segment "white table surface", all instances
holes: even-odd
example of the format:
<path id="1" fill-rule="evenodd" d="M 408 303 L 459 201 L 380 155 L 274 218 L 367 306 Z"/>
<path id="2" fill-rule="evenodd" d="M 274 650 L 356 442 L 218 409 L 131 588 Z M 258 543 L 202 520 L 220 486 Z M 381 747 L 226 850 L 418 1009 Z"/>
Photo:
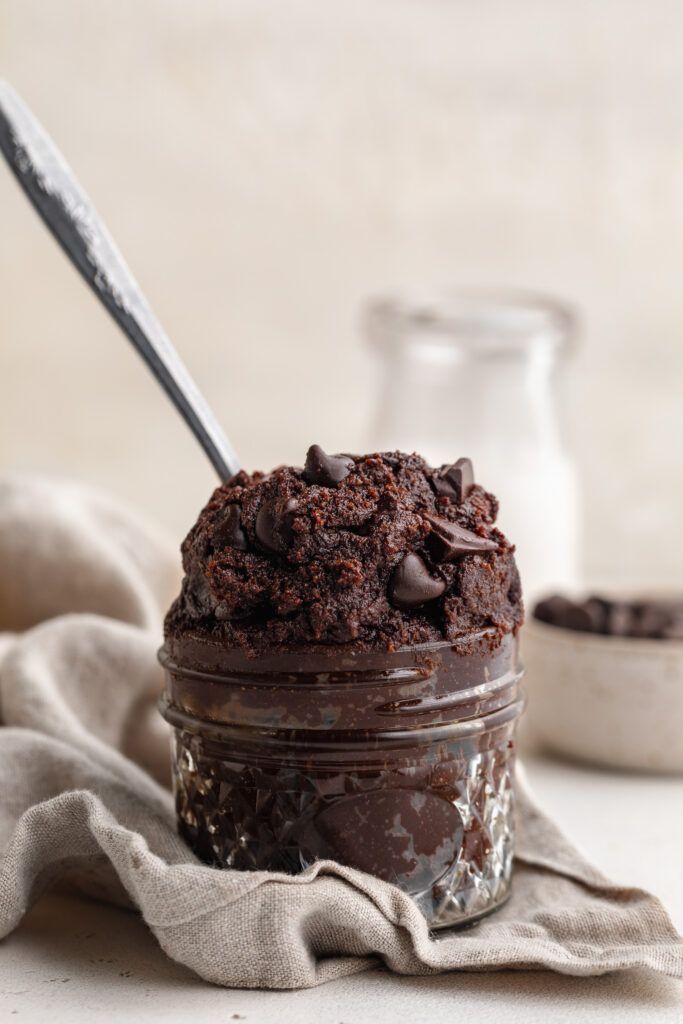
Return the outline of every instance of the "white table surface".
<path id="1" fill-rule="evenodd" d="M 290 993 L 229 990 L 213 987 L 167 959 L 141 921 L 130 913 L 76 899 L 48 895 L 31 910 L 19 929 L 0 945 L 0 1021 L 44 1021 L 48 1013 L 49 1024 L 163 1020 L 167 1024 L 225 1024 L 242 1018 L 250 1024 L 361 1024 L 456 1021 L 536 1024 L 596 1022 L 683 1022 L 683 983 L 637 970 L 588 980 L 538 972 L 456 973 L 421 979 L 398 977 L 378 969 L 311 990 Z M 646 887 L 662 898 L 681 932 L 683 922 L 683 779 L 635 776 L 598 771 L 538 757 L 526 760 L 529 777 L 539 800 L 588 856 L 616 880 Z"/>

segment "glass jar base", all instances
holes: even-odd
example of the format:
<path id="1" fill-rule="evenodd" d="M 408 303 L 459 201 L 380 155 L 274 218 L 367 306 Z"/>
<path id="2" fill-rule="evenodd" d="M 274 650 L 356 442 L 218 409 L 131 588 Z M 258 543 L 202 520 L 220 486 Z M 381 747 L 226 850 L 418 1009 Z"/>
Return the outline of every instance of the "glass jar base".
<path id="1" fill-rule="evenodd" d="M 429 767 L 407 761 L 379 768 L 316 772 L 310 768 L 245 764 L 208 749 L 201 737 L 180 729 L 174 730 L 174 781 L 180 832 L 199 858 L 214 866 L 242 870 L 267 870 L 296 874 L 322 859 L 331 859 L 392 882 L 410 895 L 434 931 L 472 924 L 501 906 L 509 896 L 514 845 L 514 745 L 511 738 L 513 723 L 508 723 L 474 748 L 458 744 L 441 749 Z"/>
<path id="2" fill-rule="evenodd" d="M 511 896 L 511 886 L 509 883 L 506 894 L 496 902 L 491 904 L 485 909 L 479 912 L 466 917 L 461 917 L 449 923 L 430 923 L 430 929 L 431 937 L 436 940 L 445 939 L 452 932 L 476 927 L 480 922 L 495 913 L 507 904 Z"/>

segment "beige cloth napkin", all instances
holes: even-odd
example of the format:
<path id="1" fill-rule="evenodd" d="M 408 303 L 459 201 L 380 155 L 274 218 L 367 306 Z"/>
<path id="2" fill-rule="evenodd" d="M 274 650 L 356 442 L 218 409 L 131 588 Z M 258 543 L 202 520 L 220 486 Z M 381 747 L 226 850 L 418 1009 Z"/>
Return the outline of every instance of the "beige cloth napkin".
<path id="1" fill-rule="evenodd" d="M 220 871 L 200 864 L 176 834 L 169 782 L 167 729 L 154 706 L 163 681 L 156 660 L 162 613 L 178 584 L 178 554 L 151 530 L 109 499 L 77 485 L 30 480 L 0 481 L 0 721 L 0 936 L 9 933 L 50 883 L 67 880 L 94 897 L 136 907 L 167 954 L 209 980 L 230 987 L 306 988 L 381 962 L 400 974 L 425 974 L 454 969 L 543 968 L 585 976 L 639 966 L 683 977 L 683 946 L 659 900 L 643 891 L 613 885 L 588 864 L 532 802 L 520 784 L 518 852 L 513 895 L 506 907 L 474 928 L 430 938 L 425 922 L 409 898 L 393 886 L 331 862 L 322 862 L 298 876 Z"/>

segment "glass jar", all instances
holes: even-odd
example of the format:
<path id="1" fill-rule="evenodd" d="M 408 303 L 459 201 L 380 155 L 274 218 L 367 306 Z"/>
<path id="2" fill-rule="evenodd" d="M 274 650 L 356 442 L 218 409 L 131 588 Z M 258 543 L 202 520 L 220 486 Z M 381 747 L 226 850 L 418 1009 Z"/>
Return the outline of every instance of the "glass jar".
<path id="1" fill-rule="evenodd" d="M 523 293 L 504 292 L 455 292 L 432 296 L 399 296 L 376 300 L 367 305 L 366 332 L 382 358 L 381 386 L 376 417 L 369 443 L 372 449 L 418 451 L 436 466 L 466 455 L 473 460 L 478 478 L 501 499 L 500 525 L 504 532 L 515 539 L 519 567 L 528 601 L 551 589 L 572 590 L 579 584 L 578 547 L 579 500 L 576 474 L 563 435 L 559 389 L 562 363 L 576 328 L 570 311 L 555 301 Z"/>
<path id="2" fill-rule="evenodd" d="M 501 905 L 509 895 L 513 857 L 515 726 L 523 705 L 516 639 L 508 635 L 492 654 L 486 632 L 463 639 L 455 646 L 443 643 L 391 651 L 359 652 L 341 647 L 298 650 L 251 658 L 198 635 L 169 639 L 160 654 L 167 682 L 160 709 L 173 728 L 173 772 L 179 830 L 199 858 L 218 867 L 298 873 L 319 859 L 331 859 L 392 882 L 410 894 L 434 929 L 471 922 Z"/>

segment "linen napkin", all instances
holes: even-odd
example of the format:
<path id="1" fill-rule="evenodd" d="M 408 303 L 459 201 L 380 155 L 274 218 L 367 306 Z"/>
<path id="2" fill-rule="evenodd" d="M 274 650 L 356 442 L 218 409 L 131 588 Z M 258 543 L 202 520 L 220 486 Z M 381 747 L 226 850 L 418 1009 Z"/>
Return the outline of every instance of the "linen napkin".
<path id="1" fill-rule="evenodd" d="M 155 530 L 107 497 L 76 484 L 29 479 L 0 480 L 0 923 L 0 937 L 9 933 L 50 884 L 67 882 L 93 897 L 137 909 L 166 953 L 210 981 L 224 986 L 292 989 L 312 986 L 383 963 L 397 973 L 421 975 L 450 970 L 537 968 L 584 976 L 640 966 L 683 977 L 683 944 L 659 901 L 643 890 L 614 885 L 586 862 L 530 798 L 523 778 L 519 778 L 517 859 L 511 899 L 503 909 L 472 928 L 433 936 L 410 898 L 390 884 L 325 860 L 297 876 L 219 870 L 200 864 L 176 833 L 171 793 L 167 727 L 155 708 L 163 680 L 155 655 L 161 640 L 161 617 L 179 584 L 179 555 Z"/>

